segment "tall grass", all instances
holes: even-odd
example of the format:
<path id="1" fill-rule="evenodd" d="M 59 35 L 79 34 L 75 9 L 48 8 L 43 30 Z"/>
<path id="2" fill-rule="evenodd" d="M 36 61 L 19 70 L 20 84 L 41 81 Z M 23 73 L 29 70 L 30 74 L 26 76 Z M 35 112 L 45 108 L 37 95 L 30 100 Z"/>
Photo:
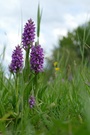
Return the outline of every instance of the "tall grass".
<path id="1" fill-rule="evenodd" d="M 48 81 L 44 82 L 46 76 L 46 72 L 40 74 L 38 81 L 37 93 L 35 99 L 36 97 L 36 104 L 34 108 L 30 108 L 28 103 L 28 99 L 30 94 L 33 90 L 31 84 L 31 78 L 27 85 L 23 81 L 23 79 L 22 74 L 19 78 L 18 88 L 19 90 L 19 97 L 18 102 L 19 106 L 19 110 L 17 112 L 17 107 L 15 95 L 15 79 L 10 77 L 8 78 L 5 77 L 4 72 L 2 68 L 0 68 L 0 130 L 1 134 L 10 135 L 32 135 L 43 135 L 41 134 L 50 135 L 54 135 L 58 134 L 63 135 L 89 135 L 90 133 L 90 108 L 89 110 L 90 102 L 90 83 L 89 85 L 90 80 L 89 76 L 90 72 L 88 68 L 85 66 L 81 67 L 81 66 L 78 67 L 76 66 L 72 80 L 69 80 L 64 77 L 65 71 L 64 66 L 61 70 L 54 73 L 55 75 L 53 79 Z"/>

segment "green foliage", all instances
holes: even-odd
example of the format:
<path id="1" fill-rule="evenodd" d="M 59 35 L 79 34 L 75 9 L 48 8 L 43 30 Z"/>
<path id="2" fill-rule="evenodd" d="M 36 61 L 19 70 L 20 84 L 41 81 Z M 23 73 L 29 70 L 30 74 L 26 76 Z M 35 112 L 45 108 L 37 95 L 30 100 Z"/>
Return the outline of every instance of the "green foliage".
<path id="1" fill-rule="evenodd" d="M 79 66 L 81 64 L 86 64 L 86 66 L 90 66 L 90 37 L 89 39 L 90 35 L 90 22 L 88 22 L 83 25 L 77 27 L 77 28 L 70 32 L 70 30 L 67 34 L 67 36 L 63 36 L 63 37 L 59 39 L 57 47 L 54 48 L 52 52 L 52 57 L 48 59 L 47 58 L 48 71 L 47 73 L 49 77 L 52 76 L 53 76 L 53 64 L 54 62 L 58 62 L 58 65 L 61 70 L 64 66 L 66 70 L 65 72 L 65 76 L 68 77 L 68 75 L 73 74 L 74 74 L 74 70 L 76 65 Z"/>
<path id="2" fill-rule="evenodd" d="M 90 75 L 90 70 L 86 66 L 80 66 L 75 68 L 74 73 L 72 80 L 68 80 L 64 75 L 65 70 L 64 66 L 62 72 L 58 71 L 56 72 L 54 71 L 55 75 L 53 79 L 48 81 L 44 82 L 45 77 L 45 73 L 43 73 L 39 74 L 37 91 L 36 98 L 36 104 L 34 108 L 30 109 L 28 102 L 28 97 L 29 99 L 30 92 L 32 92 L 31 85 L 32 80 L 30 78 L 30 82 L 28 82 L 28 84 L 23 83 L 23 76 L 19 75 L 18 91 L 19 97 L 17 102 L 15 98 L 15 87 L 13 84 L 15 83 L 14 79 L 11 78 L 13 77 L 6 78 L 3 71 L 1 69 L 0 80 L 0 130 L 2 134 L 9 135 L 26 135 L 30 134 L 35 135 L 39 135 L 43 134 L 48 135 L 54 135 L 58 134 L 65 135 L 63 134 L 85 135 L 89 135 L 90 133 L 89 129 L 90 123 L 90 115 L 89 117 L 90 111 L 89 106 L 90 90 L 90 86 L 89 84 L 90 80 L 89 73 Z M 17 112 L 16 105 L 16 101 L 19 105 L 19 113 Z"/>
<path id="3" fill-rule="evenodd" d="M 39 43 L 40 32 L 40 28 L 42 15 L 42 9 L 40 12 L 40 5 L 38 4 L 37 19 L 37 39 L 38 37 L 37 41 L 38 40 L 37 42 Z"/>
<path id="4" fill-rule="evenodd" d="M 80 64 L 81 62 L 84 63 L 87 61 L 88 64 L 90 64 L 90 38 L 89 39 L 90 35 L 90 22 L 86 22 L 88 23 L 83 24 L 85 25 L 79 26 L 71 32 L 69 32 L 68 31 L 67 36 L 63 36 L 63 37 L 61 40 L 60 38 L 58 44 L 59 46 L 53 50 L 52 57 L 52 61 L 57 61 L 57 56 L 59 60 L 62 59 L 66 62 L 68 58 L 68 60 L 67 64 L 68 64 L 72 65 L 75 60 L 77 64 Z M 62 58 L 63 57 L 65 58 Z"/>

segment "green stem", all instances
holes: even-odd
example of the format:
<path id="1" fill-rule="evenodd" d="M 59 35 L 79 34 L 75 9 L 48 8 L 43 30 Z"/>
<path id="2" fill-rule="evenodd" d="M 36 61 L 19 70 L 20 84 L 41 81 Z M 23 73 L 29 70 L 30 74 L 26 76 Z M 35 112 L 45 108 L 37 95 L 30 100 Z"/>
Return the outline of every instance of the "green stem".
<path id="1" fill-rule="evenodd" d="M 19 108 L 18 101 L 19 98 L 18 95 L 19 97 L 18 92 L 18 74 L 16 74 L 15 79 L 15 84 L 16 96 L 16 112 L 18 113 L 19 112 Z"/>
<path id="2" fill-rule="evenodd" d="M 25 82 L 27 82 L 29 77 L 30 70 L 30 66 L 29 55 L 30 49 L 27 49 L 26 53 L 25 64 L 24 74 Z"/>
<path id="3" fill-rule="evenodd" d="M 39 46 L 39 37 L 37 37 L 37 43 Z"/>
<path id="4" fill-rule="evenodd" d="M 35 87 L 34 94 L 36 96 L 37 95 L 38 83 L 38 74 L 35 74 L 35 81 L 34 79 L 35 83 Z"/>
<path id="5" fill-rule="evenodd" d="M 29 62 L 28 64 L 29 60 L 29 53 L 30 49 L 27 49 L 26 54 L 25 64 L 26 70 L 29 66 Z"/>

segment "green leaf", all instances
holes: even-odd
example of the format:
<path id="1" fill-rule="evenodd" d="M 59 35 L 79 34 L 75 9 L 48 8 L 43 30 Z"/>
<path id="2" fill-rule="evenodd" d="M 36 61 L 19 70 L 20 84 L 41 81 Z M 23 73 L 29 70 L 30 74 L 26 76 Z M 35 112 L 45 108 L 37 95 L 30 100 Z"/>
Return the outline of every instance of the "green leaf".
<path id="1" fill-rule="evenodd" d="M 37 17 L 37 35 L 38 41 L 39 43 L 40 31 L 40 27 L 42 15 L 42 9 L 40 12 L 40 5 L 38 4 Z"/>
<path id="2" fill-rule="evenodd" d="M 14 112 L 11 111 L 6 114 L 1 118 L 0 117 L 0 121 L 5 121 L 10 119 L 10 116 L 12 118 L 13 117 L 14 118 L 18 115 Z"/>

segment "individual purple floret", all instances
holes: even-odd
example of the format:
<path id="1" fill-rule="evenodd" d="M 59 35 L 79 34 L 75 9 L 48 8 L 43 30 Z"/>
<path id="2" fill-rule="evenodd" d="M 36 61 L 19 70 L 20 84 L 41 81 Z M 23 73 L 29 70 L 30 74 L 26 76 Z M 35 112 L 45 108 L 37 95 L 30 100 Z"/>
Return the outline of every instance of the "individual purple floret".
<path id="1" fill-rule="evenodd" d="M 32 95 L 29 99 L 29 102 L 30 108 L 33 108 L 35 104 L 35 99 Z"/>
<path id="2" fill-rule="evenodd" d="M 23 66 L 23 59 L 22 48 L 18 45 L 13 52 L 12 57 L 11 64 L 9 66 L 9 71 L 13 73 L 16 73 L 22 70 Z"/>
<path id="3" fill-rule="evenodd" d="M 38 73 L 43 71 L 44 55 L 43 48 L 42 49 L 40 45 L 35 45 L 37 46 L 32 46 L 31 50 L 30 59 L 31 70 L 35 71 L 35 73 Z"/>
<path id="4" fill-rule="evenodd" d="M 30 43 L 31 45 L 34 41 L 35 37 L 35 25 L 33 21 L 32 20 L 31 18 L 30 21 L 29 19 L 24 28 L 24 31 L 22 35 L 22 41 L 23 47 L 25 50 L 29 48 L 30 48 Z"/>

